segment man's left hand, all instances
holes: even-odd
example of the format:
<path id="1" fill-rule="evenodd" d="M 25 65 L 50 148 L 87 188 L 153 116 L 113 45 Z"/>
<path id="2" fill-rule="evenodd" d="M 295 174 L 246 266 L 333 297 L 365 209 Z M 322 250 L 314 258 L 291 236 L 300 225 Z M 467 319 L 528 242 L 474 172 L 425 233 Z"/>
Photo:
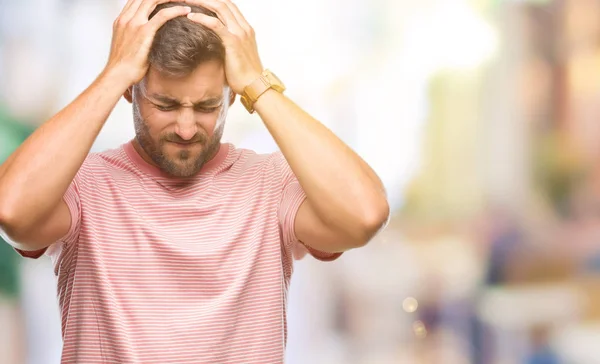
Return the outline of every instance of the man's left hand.
<path id="1" fill-rule="evenodd" d="M 261 75 L 263 68 L 258 52 L 254 30 L 249 24 L 236 5 L 229 0 L 184 0 L 185 3 L 203 7 L 214 12 L 218 18 L 199 13 L 191 13 L 187 15 L 190 20 L 203 25 L 217 33 L 223 42 L 226 52 L 225 70 L 228 83 L 235 93 L 242 94 L 245 87 L 249 85 Z"/>

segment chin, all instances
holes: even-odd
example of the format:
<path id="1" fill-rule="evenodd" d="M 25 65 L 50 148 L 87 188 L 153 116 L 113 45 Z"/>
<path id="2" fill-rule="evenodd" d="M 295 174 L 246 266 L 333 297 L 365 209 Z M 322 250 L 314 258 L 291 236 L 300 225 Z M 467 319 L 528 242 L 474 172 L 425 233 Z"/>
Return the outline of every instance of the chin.
<path id="1" fill-rule="evenodd" d="M 184 161 L 178 158 L 174 158 L 169 161 L 169 172 L 173 175 L 179 177 L 189 177 L 193 176 L 199 172 L 204 164 L 205 163 L 199 163 L 200 155 L 195 155 L 190 157 Z"/>
<path id="2" fill-rule="evenodd" d="M 195 176 L 198 172 L 199 171 L 178 171 L 178 172 L 174 174 L 169 174 L 173 177 L 178 178 L 190 178 Z"/>
<path id="3" fill-rule="evenodd" d="M 173 177 L 182 178 L 192 177 L 198 173 L 200 169 L 195 168 L 192 166 L 179 166 L 179 165 L 175 168 L 166 168 L 162 170 Z"/>

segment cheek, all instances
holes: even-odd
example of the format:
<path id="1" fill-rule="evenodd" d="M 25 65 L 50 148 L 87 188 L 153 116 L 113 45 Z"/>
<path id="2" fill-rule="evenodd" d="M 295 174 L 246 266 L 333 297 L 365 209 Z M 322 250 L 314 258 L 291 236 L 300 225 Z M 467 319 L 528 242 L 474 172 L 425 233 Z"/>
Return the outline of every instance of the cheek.
<path id="1" fill-rule="evenodd" d="M 211 114 L 201 113 L 196 113 L 196 120 L 202 128 L 208 135 L 212 136 L 218 128 L 222 123 L 221 119 L 221 113 L 216 112 Z"/>
<path id="2" fill-rule="evenodd" d="M 155 110 L 150 110 L 144 115 L 143 119 L 146 125 L 149 132 L 154 136 L 159 134 L 166 128 L 177 120 L 177 112 L 162 112 Z"/>
<path id="3" fill-rule="evenodd" d="M 134 107 L 135 121 L 138 124 L 143 124 L 144 129 L 152 136 L 156 135 L 160 131 L 161 125 L 165 123 L 170 118 L 163 114 L 166 113 L 159 112 L 155 109 L 148 106 L 142 103 L 134 103 Z"/>

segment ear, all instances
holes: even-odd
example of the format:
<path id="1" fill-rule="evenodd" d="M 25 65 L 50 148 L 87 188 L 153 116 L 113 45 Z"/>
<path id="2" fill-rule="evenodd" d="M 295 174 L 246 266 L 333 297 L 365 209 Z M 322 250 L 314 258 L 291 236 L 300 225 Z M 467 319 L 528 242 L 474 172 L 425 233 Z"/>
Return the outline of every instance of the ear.
<path id="1" fill-rule="evenodd" d="M 230 90 L 230 95 L 229 106 L 233 105 L 236 99 L 236 96 L 235 92 L 231 91 Z"/>
<path id="2" fill-rule="evenodd" d="M 132 103 L 133 99 L 133 86 L 130 86 L 125 92 L 123 96 L 129 103 Z"/>

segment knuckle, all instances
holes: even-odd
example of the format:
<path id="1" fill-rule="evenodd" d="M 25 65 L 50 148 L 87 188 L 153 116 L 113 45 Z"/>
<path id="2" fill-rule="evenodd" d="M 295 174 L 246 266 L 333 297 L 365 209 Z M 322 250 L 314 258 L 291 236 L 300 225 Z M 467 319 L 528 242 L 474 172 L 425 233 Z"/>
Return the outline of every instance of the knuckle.
<path id="1" fill-rule="evenodd" d="M 128 31 L 135 31 L 135 30 L 137 27 L 131 22 L 130 22 L 125 25 L 125 29 Z"/>
<path id="2" fill-rule="evenodd" d="M 126 21 L 123 18 L 119 17 L 114 21 L 113 25 L 117 28 L 118 28 L 122 27 L 126 25 Z"/>
<path id="3" fill-rule="evenodd" d="M 213 29 L 218 29 L 222 27 L 223 27 L 223 25 L 220 21 L 215 18 L 211 19 L 207 19 L 207 24 Z"/>

